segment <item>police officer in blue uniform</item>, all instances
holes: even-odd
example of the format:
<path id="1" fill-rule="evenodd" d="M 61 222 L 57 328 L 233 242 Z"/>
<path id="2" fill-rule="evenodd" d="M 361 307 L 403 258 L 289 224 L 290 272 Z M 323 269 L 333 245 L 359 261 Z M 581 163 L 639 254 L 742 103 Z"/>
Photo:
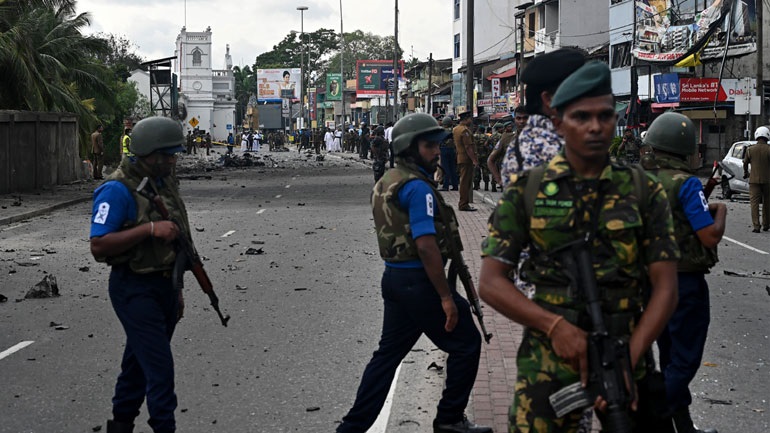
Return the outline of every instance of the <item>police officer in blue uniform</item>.
<path id="1" fill-rule="evenodd" d="M 133 431 L 134 421 L 145 398 L 150 418 L 149 423 L 154 433 L 170 433 L 176 430 L 174 413 L 177 403 L 174 387 L 174 367 L 170 341 L 177 322 L 182 316 L 184 305 L 181 291 L 174 289 L 171 276 L 176 257 L 172 242 L 180 235 L 189 235 L 189 224 L 185 207 L 179 195 L 177 181 L 173 175 L 177 153 L 183 152 L 185 140 L 180 123 L 165 117 L 153 117 L 137 122 L 132 135 L 131 150 L 135 157 L 123 159 L 119 167 L 94 193 L 90 240 L 91 253 L 98 261 L 110 264 L 109 293 L 114 310 L 126 333 L 126 344 L 113 399 L 113 418 L 107 425 L 107 433 L 129 433 Z M 137 188 L 145 177 L 149 178 L 148 185 L 163 201 L 175 222 L 163 220 L 148 199 L 137 193 Z"/>
<path id="2" fill-rule="evenodd" d="M 468 302 L 449 286 L 444 269 L 451 237 L 460 238 L 454 213 L 444 200 L 431 179 L 438 165 L 439 145 L 450 133 L 439 126 L 433 117 L 424 113 L 416 113 L 404 117 L 395 124 L 392 134 L 397 167 L 387 171 L 373 188 L 372 207 L 380 254 L 385 261 L 385 269 L 382 279 L 382 297 L 384 301 L 384 321 L 379 347 L 364 371 L 354 404 L 337 429 L 337 433 L 364 433 L 371 427 L 383 406 L 398 366 L 423 333 L 442 350 L 448 353 L 446 385 L 433 424 L 433 433 L 492 433 L 492 428 L 478 426 L 468 420 L 464 414 L 476 376 L 479 363 L 481 338 L 472 318 Z"/>

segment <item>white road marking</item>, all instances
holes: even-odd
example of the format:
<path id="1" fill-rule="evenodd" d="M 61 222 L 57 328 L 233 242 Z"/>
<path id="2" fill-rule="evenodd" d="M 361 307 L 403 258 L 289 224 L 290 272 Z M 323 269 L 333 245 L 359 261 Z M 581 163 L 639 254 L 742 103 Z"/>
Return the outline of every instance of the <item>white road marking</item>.
<path id="1" fill-rule="evenodd" d="M 235 231 L 235 230 L 231 230 L 227 232 L 220 237 L 224 238 L 228 237 L 236 232 Z"/>
<path id="2" fill-rule="evenodd" d="M 770 253 L 766 252 L 750 246 L 746 244 L 733 239 L 723 235 L 723 239 L 727 240 L 745 248 L 750 250 L 761 254 L 766 255 L 770 254 Z"/>
<path id="3" fill-rule="evenodd" d="M 282 197 L 280 194 L 278 195 L 276 195 L 275 198 L 277 199 Z"/>
<path id="4" fill-rule="evenodd" d="M 34 343 L 34 341 L 23 341 L 6 350 L 2 352 L 0 352 L 0 360 L 26 347 Z"/>
<path id="5" fill-rule="evenodd" d="M 26 225 L 29 223 L 22 223 L 1 229 L 0 230 L 1 231 L 6 231 L 21 227 Z"/>
<path id="6" fill-rule="evenodd" d="M 382 410 L 372 426 L 367 431 L 367 433 L 384 433 L 386 432 L 393 402 L 393 399 L 398 381 L 402 364 L 399 364 Z"/>
<path id="7" fill-rule="evenodd" d="M 255 213 L 258 215 L 264 213 L 266 209 L 261 209 Z"/>

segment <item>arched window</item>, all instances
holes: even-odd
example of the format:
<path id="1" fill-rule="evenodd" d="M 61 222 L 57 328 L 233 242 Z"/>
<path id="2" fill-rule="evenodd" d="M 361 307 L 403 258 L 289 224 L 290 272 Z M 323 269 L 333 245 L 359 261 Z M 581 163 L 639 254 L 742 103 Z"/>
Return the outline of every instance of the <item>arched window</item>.
<path id="1" fill-rule="evenodd" d="M 201 56 L 202 58 L 202 51 L 198 48 L 197 47 L 192 51 L 193 61 L 193 66 L 201 66 L 202 61 Z"/>

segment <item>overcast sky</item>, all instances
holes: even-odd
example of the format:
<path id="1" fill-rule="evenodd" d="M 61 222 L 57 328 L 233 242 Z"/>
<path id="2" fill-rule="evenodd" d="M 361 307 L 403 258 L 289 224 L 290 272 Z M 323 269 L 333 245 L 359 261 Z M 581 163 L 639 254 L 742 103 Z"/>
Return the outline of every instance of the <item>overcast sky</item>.
<path id="1" fill-rule="evenodd" d="M 304 31 L 313 31 L 324 27 L 340 32 L 340 1 L 334 0 L 186 0 L 186 25 L 188 31 L 204 31 L 209 25 L 212 29 L 213 69 L 224 68 L 225 45 L 229 43 L 234 65 L 252 65 L 257 55 L 270 50 L 292 30 L 300 31 L 300 13 L 295 7 L 305 6 L 309 8 L 304 14 Z M 90 12 L 92 25 L 84 33 L 110 33 L 124 36 L 138 46 L 136 51 L 148 60 L 173 56 L 176 37 L 185 22 L 185 0 L 131 0 L 77 0 L 78 12 Z M 399 5 L 399 41 L 407 59 L 414 53 L 415 57 L 426 61 L 431 51 L 436 59 L 449 58 L 452 53 L 452 2 L 447 0 L 400 0 Z M 344 32 L 360 30 L 383 36 L 393 34 L 395 0 L 342 0 Z"/>

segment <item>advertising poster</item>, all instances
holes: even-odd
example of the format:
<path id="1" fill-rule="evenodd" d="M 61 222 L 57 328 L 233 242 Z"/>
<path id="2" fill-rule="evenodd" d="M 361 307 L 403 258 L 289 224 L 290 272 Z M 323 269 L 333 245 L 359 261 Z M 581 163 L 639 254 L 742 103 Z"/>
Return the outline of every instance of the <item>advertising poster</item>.
<path id="1" fill-rule="evenodd" d="M 258 100 L 263 101 L 277 102 L 285 98 L 294 99 L 298 98 L 301 68 L 288 68 L 286 69 L 257 69 Z"/>
<path id="2" fill-rule="evenodd" d="M 316 105 L 316 90 L 317 89 L 313 88 L 308 90 L 308 108 L 310 116 L 310 119 L 314 121 L 317 120 Z"/>
<path id="3" fill-rule="evenodd" d="M 680 81 L 680 102 L 711 102 L 715 101 L 722 102 L 735 102 L 737 96 L 742 96 L 746 94 L 745 86 L 743 80 L 735 79 L 724 79 L 720 81 L 716 78 L 682 78 Z M 752 79 L 749 82 L 753 84 L 757 81 Z"/>
<path id="4" fill-rule="evenodd" d="M 388 88 L 390 92 L 394 88 L 393 79 L 393 61 L 387 60 L 357 60 L 357 93 L 361 95 L 385 95 Z M 399 65 L 398 75 L 399 79 L 403 79 L 404 62 L 402 60 Z"/>
<path id="5" fill-rule="evenodd" d="M 675 64 L 683 62 L 681 66 L 693 66 L 702 62 L 722 60 L 726 48 L 728 57 L 745 55 L 756 51 L 756 0 L 707 0 L 706 8 L 701 1 L 639 0 L 635 2 L 635 26 L 633 55 L 639 59 L 655 63 Z"/>
<path id="6" fill-rule="evenodd" d="M 342 77 L 340 73 L 326 73 L 326 101 L 340 101 L 342 98 Z"/>

